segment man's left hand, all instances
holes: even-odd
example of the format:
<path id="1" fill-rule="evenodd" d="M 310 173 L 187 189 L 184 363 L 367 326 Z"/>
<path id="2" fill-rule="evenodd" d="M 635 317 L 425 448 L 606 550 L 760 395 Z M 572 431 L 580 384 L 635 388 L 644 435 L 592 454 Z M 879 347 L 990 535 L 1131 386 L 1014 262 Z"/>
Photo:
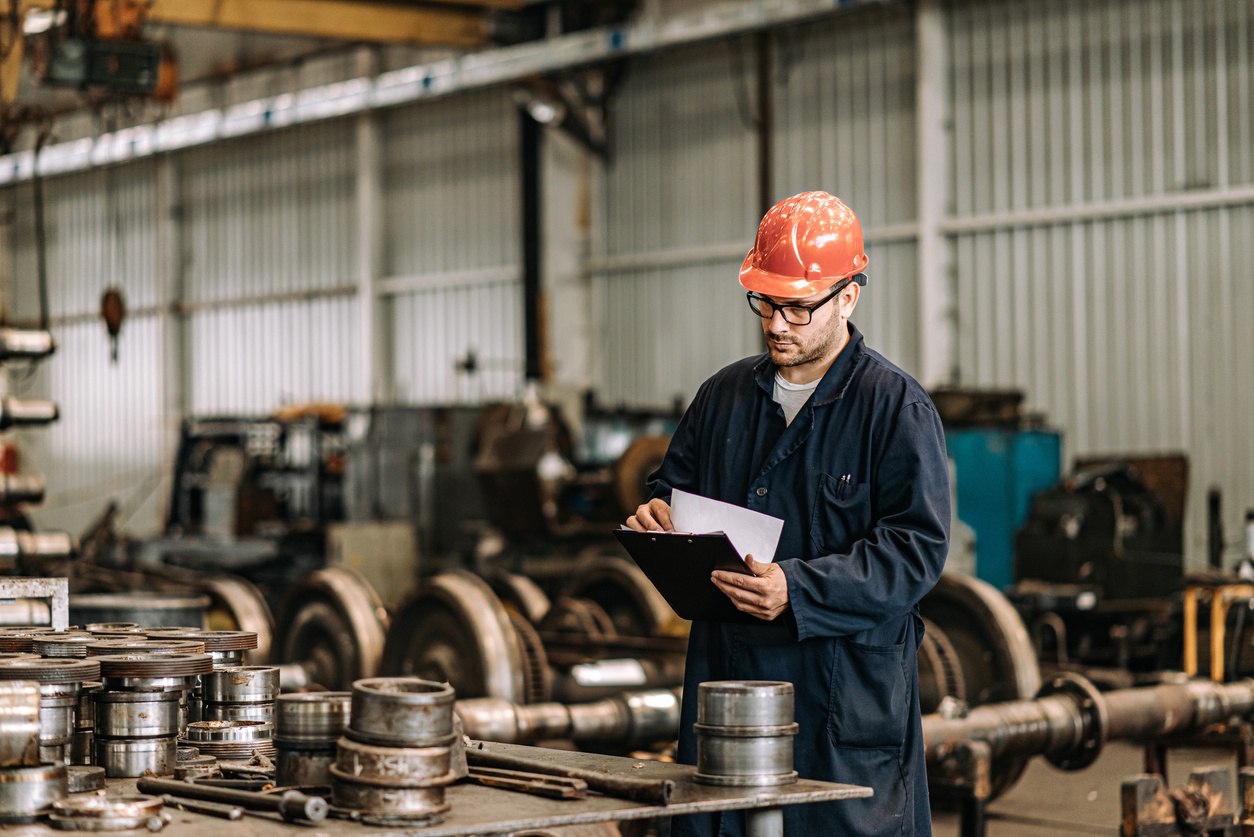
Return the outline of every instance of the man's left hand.
<path id="1" fill-rule="evenodd" d="M 767 621 L 773 620 L 788 607 L 788 590 L 786 578 L 782 569 L 776 563 L 760 563 L 749 554 L 744 558 L 753 575 L 724 571 L 714 571 L 711 576 L 713 582 L 732 602 L 738 610 Z"/>

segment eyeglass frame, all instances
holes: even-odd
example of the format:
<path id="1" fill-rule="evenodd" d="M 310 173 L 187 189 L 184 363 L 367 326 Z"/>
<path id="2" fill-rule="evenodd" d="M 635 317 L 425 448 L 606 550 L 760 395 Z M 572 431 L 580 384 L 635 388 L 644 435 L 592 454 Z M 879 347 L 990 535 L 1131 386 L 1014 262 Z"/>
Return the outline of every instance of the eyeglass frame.
<path id="1" fill-rule="evenodd" d="M 859 285 L 865 285 L 865 274 L 858 274 L 839 282 L 827 296 L 815 303 L 808 305 L 795 303 L 781 304 L 774 302 L 768 297 L 753 291 L 746 292 L 746 296 L 749 306 L 754 313 L 762 319 L 768 321 L 773 318 L 776 311 L 780 313 L 785 322 L 791 325 L 803 326 L 808 325 L 812 322 L 813 312 L 827 303 L 837 296 L 851 283 L 857 281 Z M 806 322 L 795 322 L 789 318 L 784 309 L 803 310 L 807 312 Z M 754 305 L 755 301 L 759 301 L 770 306 L 770 314 L 762 314 Z"/>

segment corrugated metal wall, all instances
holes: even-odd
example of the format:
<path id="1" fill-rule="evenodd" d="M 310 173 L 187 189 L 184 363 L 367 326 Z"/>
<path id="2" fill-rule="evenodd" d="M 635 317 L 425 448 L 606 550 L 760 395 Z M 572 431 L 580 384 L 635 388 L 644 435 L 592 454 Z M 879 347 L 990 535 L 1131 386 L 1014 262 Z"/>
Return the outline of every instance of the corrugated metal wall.
<path id="1" fill-rule="evenodd" d="M 999 0 L 955 0 L 944 5 L 950 56 L 949 216 L 943 229 L 952 248 L 956 367 L 965 386 L 1016 386 L 1066 434 L 1069 455 L 1122 450 L 1184 450 L 1192 458 L 1191 554 L 1200 555 L 1203 488 L 1214 482 L 1226 491 L 1230 531 L 1254 495 L 1254 440 L 1247 428 L 1254 392 L 1244 359 L 1254 356 L 1254 332 L 1244 322 L 1254 305 L 1254 65 L 1254 13 L 1246 0 L 1075 0 L 1048 4 Z M 610 160 L 597 187 L 590 263 L 593 372 L 606 402 L 661 405 L 690 396 L 702 379 L 733 358 L 759 350 L 758 331 L 733 278 L 758 219 L 752 39 L 737 39 L 632 59 L 613 105 Z M 196 411 L 267 411 L 286 399 L 363 398 L 358 275 L 355 125 L 339 120 L 172 157 L 181 222 L 189 407 Z M 384 305 L 390 372 L 399 401 L 444 402 L 514 395 L 521 379 L 517 120 L 508 91 L 490 90 L 380 113 Z M 907 3 L 775 33 L 774 198 L 816 186 L 841 194 L 858 210 L 867 231 L 872 278 L 855 317 L 872 344 L 910 371 L 919 365 L 916 197 L 916 143 L 914 23 Z M 157 207 L 152 164 L 49 181 L 50 272 L 63 352 L 26 386 L 62 398 L 66 419 L 53 430 L 29 434 L 54 486 L 87 486 L 157 465 L 145 428 L 160 416 L 162 336 L 150 309 L 160 297 L 151 219 Z M 90 316 L 105 285 L 118 274 L 135 315 L 124 331 L 119 367 L 106 366 L 102 329 Z M 17 209 L 12 237 L 17 314 L 33 313 L 29 185 L 6 193 Z"/>
<path id="2" fill-rule="evenodd" d="M 49 427 L 21 434 L 24 468 L 45 474 L 49 483 L 47 501 L 33 514 L 37 522 L 47 520 L 76 534 L 114 498 L 122 505 L 121 521 L 147 529 L 155 520 L 155 493 L 161 469 L 162 447 L 153 443 L 163 432 L 160 324 L 155 312 L 158 290 L 154 235 L 154 165 L 150 162 L 47 181 L 44 187 L 49 302 L 52 316 L 62 323 L 54 329 L 60 347 L 28 377 L 20 363 L 11 368 L 9 382 L 13 396 L 49 398 L 58 403 L 63 419 Z M 5 195 L 12 202 L 14 286 L 12 309 L 15 319 L 33 322 L 39 317 L 32 186 L 26 185 Z M 112 284 L 122 289 L 131 315 L 124 323 L 119 342 L 117 363 L 112 363 L 106 329 L 98 317 L 101 293 Z"/>
<path id="3" fill-rule="evenodd" d="M 1251 89 L 1254 16 L 1246 0 L 1100 0 L 1045 4 L 962 2 L 952 4 L 949 45 L 953 59 L 953 188 L 958 361 L 964 385 L 1023 387 L 1032 406 L 1065 431 L 1068 454 L 1187 451 L 1191 459 L 1190 552 L 1196 561 L 1204 553 L 1204 496 L 1211 483 L 1224 489 L 1230 533 L 1254 498 L 1254 444 L 1248 419 L 1254 410 L 1254 383 L 1248 371 L 1254 340 L 1249 318 L 1254 309 L 1254 199 L 1231 200 L 1230 190 L 1254 180 L 1254 100 Z M 1177 209 L 1182 192 L 1204 204 L 1198 209 Z"/>
<path id="4" fill-rule="evenodd" d="M 390 302 L 395 397 L 402 402 L 462 403 L 512 397 L 520 394 L 524 368 L 521 320 L 518 117 L 508 91 L 490 90 L 385 114 L 382 125 L 385 223 L 384 274 L 399 287 Z"/>
<path id="5" fill-rule="evenodd" d="M 609 401 L 663 406 L 676 397 L 686 401 L 709 374 L 738 357 L 762 351 L 759 329 L 735 277 L 758 222 L 755 54 L 752 39 L 736 39 L 634 61 L 614 111 L 613 160 L 606 173 L 603 244 L 596 264 L 598 313 L 606 328 L 602 385 Z M 854 317 L 872 345 L 909 370 L 918 359 L 916 249 L 910 223 L 914 217 L 913 24 L 908 9 L 895 10 L 859 16 L 854 26 L 845 18 L 785 30 L 774 37 L 774 199 L 812 188 L 840 194 L 859 214 L 868 236 L 872 279 Z"/>
<path id="6" fill-rule="evenodd" d="M 869 259 L 868 280 L 852 320 L 863 332 L 869 345 L 909 372 L 916 373 L 920 362 L 916 232 L 913 225 L 916 217 L 914 25 L 911 8 L 900 6 L 783 31 L 776 40 L 775 186 L 777 199 L 811 189 L 823 189 L 839 196 L 854 209 L 863 225 Z"/>
<path id="7" fill-rule="evenodd" d="M 191 413 L 266 413 L 279 405 L 314 400 L 361 400 L 366 392 L 356 375 L 360 339 L 356 319 L 356 162 L 353 125 L 342 120 L 273 133 L 187 152 L 177 160 L 182 207 L 183 297 L 192 309 L 186 324 L 192 378 L 186 382 Z"/>
<path id="8" fill-rule="evenodd" d="M 734 282 L 745 242 L 757 223 L 756 145 L 747 104 L 739 94 L 754 87 L 751 45 L 738 43 L 701 46 L 633 61 L 618 95 L 613 118 L 612 158 L 606 169 L 602 232 L 597 254 L 603 267 L 594 270 L 595 316 L 603 335 L 601 389 L 606 403 L 666 405 L 677 397 L 686 401 L 705 378 L 730 360 L 756 351 L 758 328 Z M 616 267 L 604 267 L 625 256 L 631 260 Z"/>

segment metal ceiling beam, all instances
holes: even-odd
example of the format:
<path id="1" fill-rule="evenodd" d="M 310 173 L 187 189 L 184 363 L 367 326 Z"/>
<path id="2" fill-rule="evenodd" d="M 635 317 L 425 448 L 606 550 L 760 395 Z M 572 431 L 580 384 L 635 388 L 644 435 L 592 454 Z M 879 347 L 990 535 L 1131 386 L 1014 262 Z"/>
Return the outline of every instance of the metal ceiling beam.
<path id="1" fill-rule="evenodd" d="M 362 77 L 166 119 L 160 122 L 126 128 L 96 137 L 69 141 L 45 147 L 38 160 L 41 174 L 56 175 L 119 163 L 250 134 L 445 96 L 462 91 L 511 82 L 560 70 L 616 60 L 668 48 L 826 17 L 851 8 L 886 5 L 900 0 L 775 0 L 771 3 L 727 3 L 668 18 L 646 17 L 629 24 L 592 29 L 504 48 L 486 50 L 367 77 Z M 26 151 L 0 157 L 0 185 L 29 180 L 35 165 L 34 153 Z"/>
<path id="2" fill-rule="evenodd" d="M 483 12 L 448 8 L 418 7 L 357 0 L 153 0 L 146 17 L 147 21 L 182 26 L 198 26 L 330 38 L 343 40 L 467 47 L 482 46 L 488 42 L 488 19 Z"/>

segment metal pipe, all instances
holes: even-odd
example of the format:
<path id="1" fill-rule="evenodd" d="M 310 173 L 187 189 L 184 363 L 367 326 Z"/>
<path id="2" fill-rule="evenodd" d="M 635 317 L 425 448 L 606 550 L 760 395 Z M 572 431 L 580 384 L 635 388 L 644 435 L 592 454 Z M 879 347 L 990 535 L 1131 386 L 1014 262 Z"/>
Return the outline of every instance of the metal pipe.
<path id="1" fill-rule="evenodd" d="M 56 343 L 50 332 L 43 330 L 33 330 L 9 328 L 0 328 L 0 361 L 15 359 L 40 359 L 50 355 L 56 350 Z"/>
<path id="2" fill-rule="evenodd" d="M 25 475 L 8 474 L 0 476 L 0 504 L 27 503 L 39 503 L 44 499 L 45 489 L 45 483 L 42 477 L 35 475 Z"/>
<path id="3" fill-rule="evenodd" d="M 137 781 L 137 788 L 141 793 L 178 796 L 189 799 L 233 805 L 252 810 L 262 810 L 277 811 L 287 821 L 299 820 L 319 823 L 326 818 L 328 807 L 325 798 L 306 795 L 297 791 L 287 791 L 281 794 L 258 793 L 172 780 L 140 777 Z"/>
<path id="4" fill-rule="evenodd" d="M 676 737 L 679 727 L 680 689 L 661 689 L 631 692 L 591 703 L 569 705 L 558 703 L 522 705 L 496 698 L 476 698 L 456 701 L 455 710 L 462 719 L 467 735 L 473 738 L 506 743 L 527 743 L 558 738 L 569 738 L 582 742 L 613 742 L 630 746 L 650 743 Z"/>
<path id="5" fill-rule="evenodd" d="M 979 741 L 987 743 L 993 758 L 1005 755 L 1044 755 L 1052 761 L 1082 767 L 1095 756 L 1105 741 L 1118 739 L 1141 740 L 1193 734 L 1211 725 L 1254 714 L 1254 679 L 1222 684 L 1201 679 L 1100 693 L 1079 675 L 1069 675 L 1065 681 L 1070 687 L 1036 699 L 984 705 L 973 708 L 963 717 L 925 716 L 923 727 L 928 762 L 935 764 L 948 757 L 962 742 Z"/>
<path id="6" fill-rule="evenodd" d="M 0 430 L 6 430 L 12 427 L 33 426 L 46 425 L 57 420 L 59 413 L 55 403 L 47 400 L 21 400 L 10 397 L 0 398 Z"/>

